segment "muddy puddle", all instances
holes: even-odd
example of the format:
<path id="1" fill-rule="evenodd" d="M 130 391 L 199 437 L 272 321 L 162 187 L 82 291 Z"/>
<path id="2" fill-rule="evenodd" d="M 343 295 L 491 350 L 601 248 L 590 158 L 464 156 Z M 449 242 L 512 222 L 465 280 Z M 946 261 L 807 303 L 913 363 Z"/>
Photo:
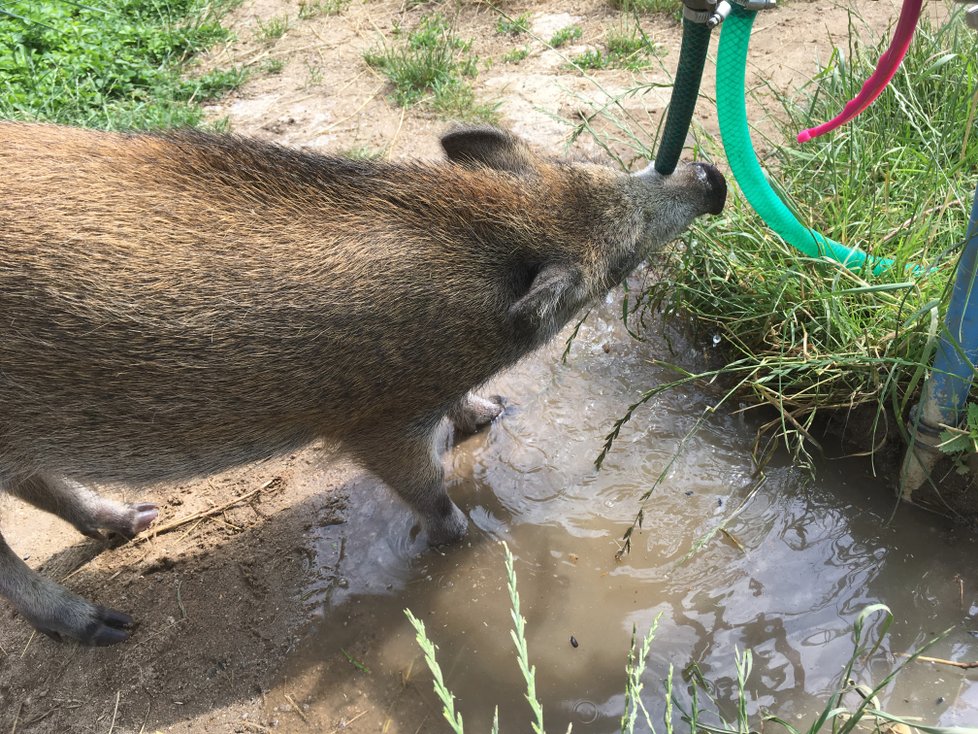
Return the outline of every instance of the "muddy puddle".
<path id="1" fill-rule="evenodd" d="M 881 650 L 858 667 L 861 682 L 874 684 L 902 661 L 901 654 L 949 628 L 953 630 L 927 654 L 962 661 L 978 661 L 978 580 L 974 572 L 976 542 L 933 516 L 894 506 L 888 489 L 869 476 L 865 461 L 823 460 L 814 483 L 785 463 L 771 465 L 759 486 L 749 461 L 755 426 L 749 417 L 714 414 L 684 446 L 684 438 L 716 396 L 696 387 L 664 393 L 636 414 L 600 471 L 593 466 L 605 432 L 644 388 L 671 380 L 674 375 L 650 361 L 690 347 L 677 337 L 632 341 L 615 317 L 617 303 L 608 303 L 588 317 L 564 366 L 559 361 L 562 343 L 531 359 L 491 387 L 512 401 L 504 419 L 449 453 L 450 493 L 472 519 L 466 544 L 446 552 L 423 552 L 408 514 L 368 477 L 357 479 L 343 522 L 317 529 L 314 539 L 319 567 L 333 569 L 307 592 L 315 621 L 266 702 L 274 719 L 289 730 L 416 732 L 447 731 L 404 608 L 423 619 L 469 732 L 489 731 L 495 705 L 503 732 L 529 732 L 531 716 L 514 652 L 501 541 L 514 553 L 530 654 L 549 732 L 616 732 L 623 703 L 624 663 L 634 627 L 641 634 L 659 617 L 642 695 L 657 725 L 664 712 L 663 680 L 673 665 L 678 702 L 689 702 L 683 672 L 693 662 L 708 680 L 724 716 L 735 718 L 735 651 L 752 649 L 755 666 L 748 685 L 751 711 L 768 710 L 799 727 L 816 716 L 852 651 L 851 624 L 865 605 L 880 602 L 892 607 L 896 618 Z M 920 662 L 911 664 L 881 696 L 888 711 L 947 725 L 978 724 L 977 672 Z M 638 508 L 637 498 L 666 472 L 646 510 L 644 527 L 621 564 L 613 557 Z M 696 549 L 700 540 L 726 520 L 725 528 Z"/>

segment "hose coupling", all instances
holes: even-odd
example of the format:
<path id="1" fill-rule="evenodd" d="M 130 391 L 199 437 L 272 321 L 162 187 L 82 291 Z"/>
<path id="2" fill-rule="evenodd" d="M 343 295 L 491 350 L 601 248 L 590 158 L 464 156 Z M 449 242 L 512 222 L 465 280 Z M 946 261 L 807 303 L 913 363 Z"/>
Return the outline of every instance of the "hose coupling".
<path id="1" fill-rule="evenodd" d="M 906 427 L 911 436 L 914 436 L 914 443 L 927 449 L 937 451 L 942 443 L 941 434 L 947 427 L 933 424 L 924 418 L 920 413 L 920 405 L 915 405 L 911 407 Z"/>
<path id="2" fill-rule="evenodd" d="M 707 21 L 707 25 L 711 30 L 722 23 L 724 19 L 728 16 L 732 9 L 732 4 L 726 0 L 721 0 L 717 5 L 715 11 L 712 13 Z"/>
<path id="3" fill-rule="evenodd" d="M 777 0 L 720 0 L 716 4 L 715 9 L 706 21 L 707 27 L 712 29 L 720 25 L 730 13 L 734 2 L 746 10 L 758 11 L 776 7 Z"/>
<path id="4" fill-rule="evenodd" d="M 707 24 L 714 13 L 718 0 L 683 0 L 683 17 L 688 21 L 699 24 Z"/>

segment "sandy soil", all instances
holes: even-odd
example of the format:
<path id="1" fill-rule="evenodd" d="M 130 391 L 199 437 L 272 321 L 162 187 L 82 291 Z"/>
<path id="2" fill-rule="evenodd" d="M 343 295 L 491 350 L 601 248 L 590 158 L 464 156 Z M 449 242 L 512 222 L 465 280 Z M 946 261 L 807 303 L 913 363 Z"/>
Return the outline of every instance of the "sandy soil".
<path id="1" fill-rule="evenodd" d="M 89 598 L 132 614 L 139 622 L 130 642 L 110 649 L 87 649 L 39 638 L 4 605 L 0 605 L 0 732 L 217 732 L 308 731 L 297 703 L 265 700 L 285 657 L 299 645 L 311 611 L 303 596 L 310 583 L 343 583 L 313 561 L 307 535 L 317 527 L 342 523 L 350 485 L 363 481 L 355 467 L 336 464 L 313 446 L 303 452 L 193 484 L 157 487 L 133 499 L 157 501 L 163 507 L 156 533 L 112 549 L 82 538 L 60 521 L 7 499 L 3 500 L 4 531 L 9 543 L 35 567 Z M 241 89 L 209 110 L 212 118 L 227 117 L 236 132 L 321 151 L 367 151 L 391 157 L 438 156 L 437 136 L 449 123 L 422 109 L 401 109 L 389 101 L 386 81 L 363 62 L 363 52 L 379 47 L 395 26 L 411 27 L 422 14 L 438 9 L 455 19 L 460 37 L 470 38 L 481 63 L 474 85 L 480 100 L 497 103 L 500 122 L 543 148 L 560 152 L 574 123 L 611 95 L 650 82 L 645 91 L 622 100 L 623 111 L 654 132 L 668 98 L 669 73 L 678 57 L 680 28 L 670 17 L 643 18 L 643 28 L 664 49 L 663 68 L 638 75 L 620 70 L 600 71 L 589 80 L 566 68 L 564 57 L 575 55 L 621 23 L 622 16 L 600 0 L 504 3 L 505 14 L 531 16 L 533 35 L 513 38 L 495 31 L 500 12 L 485 4 L 434 5 L 388 0 L 355 0 L 340 13 L 300 20 L 294 0 L 245 0 L 230 18 L 238 39 L 211 54 L 205 64 L 245 64 L 253 75 Z M 845 44 L 848 28 L 844 6 L 795 0 L 759 20 L 753 46 L 753 78 L 787 88 L 811 72 L 833 42 Z M 895 0 L 860 3 L 859 11 L 870 26 L 880 28 L 897 13 Z M 556 52 L 539 40 L 572 23 L 583 27 L 583 39 Z M 291 20 L 289 30 L 273 43 L 259 40 L 259 22 L 285 15 Z M 376 724 L 344 723 L 360 710 L 353 706 L 347 715 L 337 711 L 336 731 L 377 731 Z M 704 101 L 697 120 L 707 132 L 716 128 L 713 112 Z M 515 64 L 502 61 L 504 53 L 528 44 L 530 56 Z M 573 148 L 594 154 L 598 147 L 583 135 Z M 282 61 L 280 73 L 267 74 L 269 60 Z M 703 88 L 712 96 L 712 71 Z"/>

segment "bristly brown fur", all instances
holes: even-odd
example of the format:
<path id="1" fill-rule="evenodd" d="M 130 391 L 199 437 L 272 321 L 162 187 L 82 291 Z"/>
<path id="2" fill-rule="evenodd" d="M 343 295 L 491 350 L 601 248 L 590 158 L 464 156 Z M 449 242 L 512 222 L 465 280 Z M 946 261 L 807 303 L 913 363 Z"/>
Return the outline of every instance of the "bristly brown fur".
<path id="1" fill-rule="evenodd" d="M 450 411 L 458 424 L 479 425 L 498 414 L 499 408 L 468 393 L 547 340 L 583 306 L 604 294 L 654 248 L 676 235 L 697 215 L 716 209 L 718 185 L 692 166 L 668 178 L 639 179 L 591 165 L 546 161 L 509 134 L 490 128 L 456 130 L 444 138 L 449 161 L 426 163 L 363 162 L 316 155 L 237 137 L 201 133 L 125 134 L 0 122 L 0 447 L 0 479 L 7 489 L 41 505 L 45 491 L 71 498 L 64 481 L 141 483 L 210 473 L 324 438 L 381 476 L 420 514 L 434 542 L 458 538 L 466 520 L 445 494 L 433 436 Z M 80 638 L 76 623 L 60 629 L 33 607 L 24 614 L 39 627 Z M 91 525 L 100 507 L 97 497 L 77 511 L 79 527 Z M 0 594 L 15 596 L 7 584 L 0 546 Z"/>

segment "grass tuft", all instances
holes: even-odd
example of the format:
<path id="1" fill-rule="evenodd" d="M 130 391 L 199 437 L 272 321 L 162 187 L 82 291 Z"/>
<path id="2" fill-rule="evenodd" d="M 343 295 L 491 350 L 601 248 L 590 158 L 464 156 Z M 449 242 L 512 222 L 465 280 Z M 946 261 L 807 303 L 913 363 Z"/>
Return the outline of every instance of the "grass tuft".
<path id="1" fill-rule="evenodd" d="M 338 15 L 344 11 L 351 0 L 300 0 L 298 12 L 298 17 L 304 20 L 324 16 L 333 16 Z"/>
<path id="2" fill-rule="evenodd" d="M 558 48 L 571 41 L 580 40 L 583 35 L 583 29 L 578 25 L 572 25 L 563 28 L 555 32 L 549 40 L 549 45 L 554 48 Z"/>
<path id="3" fill-rule="evenodd" d="M 261 42 L 266 44 L 270 44 L 284 36 L 291 26 L 291 22 L 287 14 L 281 16 L 277 16 L 264 20 L 257 18 L 256 23 L 257 29 L 255 34 L 257 39 Z"/>
<path id="4" fill-rule="evenodd" d="M 495 120 L 495 105 L 479 104 L 467 79 L 475 76 L 478 70 L 478 57 L 471 52 L 471 42 L 458 37 L 445 17 L 438 13 L 424 16 L 416 28 L 399 44 L 368 52 L 364 57 L 368 64 L 382 71 L 392 83 L 394 88 L 393 99 L 399 106 L 424 105 L 444 115 L 465 120 Z"/>
<path id="5" fill-rule="evenodd" d="M 510 51 L 504 54 L 500 59 L 505 63 L 515 64 L 525 59 L 529 56 L 530 51 L 528 47 L 524 46 Z"/>
<path id="6" fill-rule="evenodd" d="M 677 3 L 672 0 L 609 0 L 609 4 L 614 8 L 623 12 L 630 13 L 636 12 L 641 13 L 656 14 L 654 13 L 671 15 L 677 18 L 681 17 L 682 9 L 681 5 L 677 7 Z"/>
<path id="7" fill-rule="evenodd" d="M 525 13 L 515 17 L 510 17 L 502 14 L 497 21 L 496 28 L 498 34 L 516 36 L 528 33 L 530 29 L 530 18 L 529 14 Z"/>
<path id="8" fill-rule="evenodd" d="M 652 67 L 661 51 L 638 26 L 622 26 L 618 29 L 610 31 L 605 36 L 604 48 L 590 49 L 572 59 L 572 65 L 582 70 L 596 70 L 616 68 L 637 71 Z"/>
<path id="9" fill-rule="evenodd" d="M 259 71 L 265 73 L 272 75 L 280 74 L 283 70 L 286 62 L 280 58 L 267 58 L 259 66 Z"/>

